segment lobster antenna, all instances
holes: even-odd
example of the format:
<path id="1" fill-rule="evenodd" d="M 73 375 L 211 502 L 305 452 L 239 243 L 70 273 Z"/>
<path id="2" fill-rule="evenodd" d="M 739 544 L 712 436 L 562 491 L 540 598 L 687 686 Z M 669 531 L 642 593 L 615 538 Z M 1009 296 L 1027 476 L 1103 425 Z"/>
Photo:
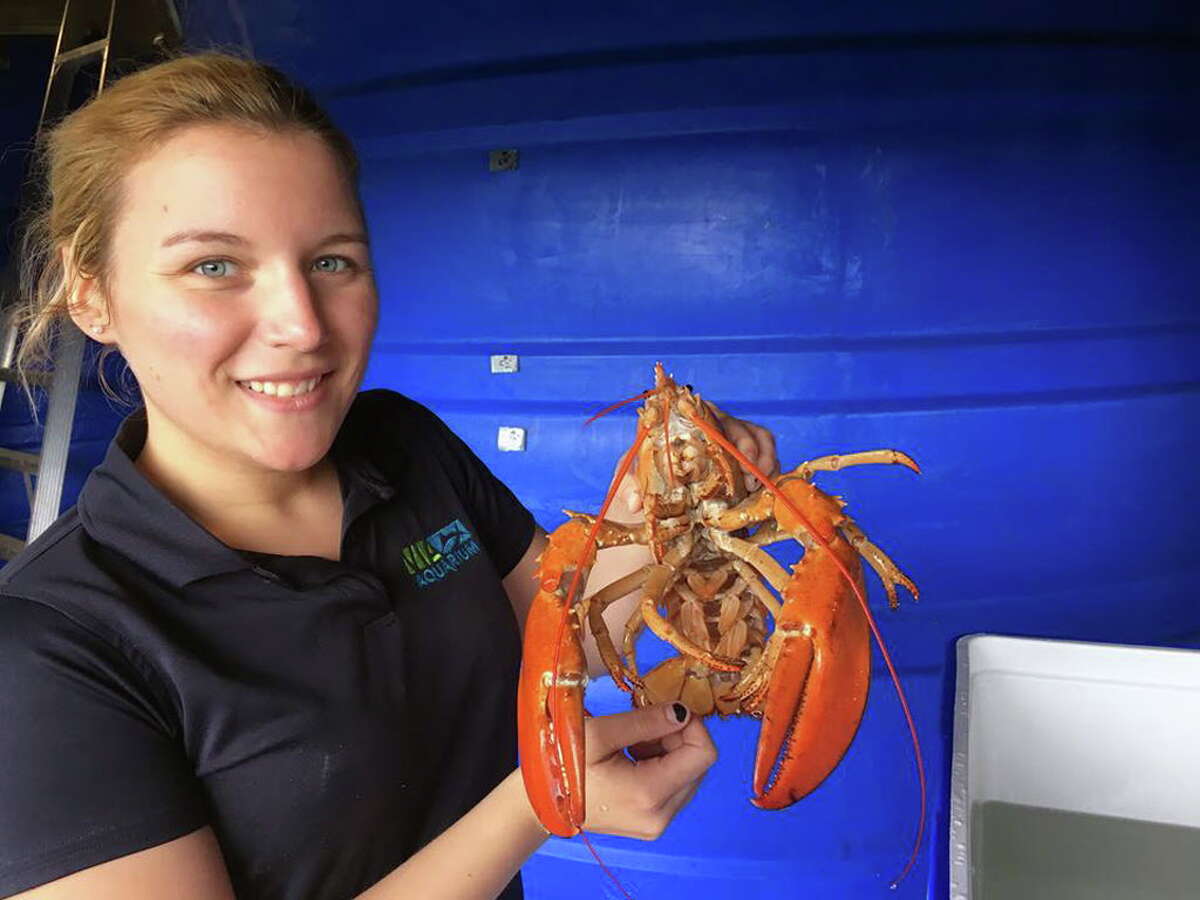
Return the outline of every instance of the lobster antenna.
<path id="1" fill-rule="evenodd" d="M 613 482 L 589 532 L 583 555 L 576 565 L 565 597 L 563 611 L 555 641 L 555 654 L 553 667 L 552 700 L 549 711 L 552 724 L 558 719 L 561 706 L 561 693 L 559 689 L 559 667 L 562 643 L 570 616 L 573 600 L 581 585 L 582 563 L 595 545 L 598 533 L 621 482 L 629 470 L 642 443 L 648 434 L 647 430 L 639 426 L 634 442 L 623 458 Z M 582 829 L 583 823 L 571 821 L 572 826 L 578 829 L 580 836 L 603 870 L 627 899 L 633 900 L 622 884 L 603 862 L 598 853 Z M 559 768 L 566 768 L 562 754 L 562 745 L 556 739 L 555 746 Z M 621 403 L 634 402 L 628 400 Z"/>
<path id="2" fill-rule="evenodd" d="M 664 436 L 664 455 L 666 456 L 669 478 L 669 484 L 673 490 L 676 486 L 677 482 L 674 474 L 670 448 L 669 422 L 670 414 L 670 403 L 668 395 L 665 391 L 662 396 L 662 409 Z"/>
<path id="3" fill-rule="evenodd" d="M 633 397 L 622 400 L 608 406 L 593 415 L 582 424 L 584 428 L 599 418 L 625 405 L 642 400 L 654 393 L 654 389 L 649 389 Z"/>
<path id="4" fill-rule="evenodd" d="M 920 815 L 917 837 L 909 858 L 901 873 L 891 882 L 890 887 L 894 889 L 909 873 L 914 865 L 923 840 L 926 808 L 926 781 L 921 750 L 915 726 L 904 691 L 888 650 L 861 589 L 836 554 L 831 552 L 830 556 L 853 590 L 865 614 L 870 628 L 887 666 L 912 738 L 920 790 Z M 688 413 L 688 418 L 710 438 L 729 453 L 764 485 L 777 500 L 782 501 L 823 548 L 829 550 L 829 544 L 787 496 L 781 492 L 777 485 L 714 427 L 697 416 Z"/>

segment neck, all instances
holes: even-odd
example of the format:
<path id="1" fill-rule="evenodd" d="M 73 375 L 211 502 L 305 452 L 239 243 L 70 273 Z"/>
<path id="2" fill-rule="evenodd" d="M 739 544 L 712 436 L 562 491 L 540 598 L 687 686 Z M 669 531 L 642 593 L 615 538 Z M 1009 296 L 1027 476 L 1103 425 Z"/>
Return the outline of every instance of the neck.
<path id="1" fill-rule="evenodd" d="M 272 470 L 215 452 L 209 448 L 184 440 L 171 428 L 155 428 L 156 416 L 149 415 L 146 441 L 134 464 L 180 508 L 219 539 L 232 546 L 253 549 L 264 526 L 305 518 L 301 513 L 311 506 L 313 497 L 337 482 L 336 469 L 328 455 L 307 469 L 295 471 Z"/>

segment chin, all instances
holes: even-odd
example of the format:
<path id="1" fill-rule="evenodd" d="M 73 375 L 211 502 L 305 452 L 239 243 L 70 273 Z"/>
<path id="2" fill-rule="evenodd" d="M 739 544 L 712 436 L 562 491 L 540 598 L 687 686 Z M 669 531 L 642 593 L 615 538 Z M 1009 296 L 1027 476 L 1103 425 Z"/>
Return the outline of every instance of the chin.
<path id="1" fill-rule="evenodd" d="M 261 448 L 251 456 L 258 464 L 267 469 L 280 472 L 299 472 L 307 470 L 321 462 L 329 451 L 332 441 L 316 444 L 309 444 L 303 447 L 293 447 L 285 451 L 269 448 Z"/>
<path id="2" fill-rule="evenodd" d="M 298 459 L 293 458 L 279 461 L 269 460 L 263 462 L 264 466 L 272 471 L 281 472 L 301 472 L 306 471 L 316 465 L 324 458 L 324 454 Z"/>

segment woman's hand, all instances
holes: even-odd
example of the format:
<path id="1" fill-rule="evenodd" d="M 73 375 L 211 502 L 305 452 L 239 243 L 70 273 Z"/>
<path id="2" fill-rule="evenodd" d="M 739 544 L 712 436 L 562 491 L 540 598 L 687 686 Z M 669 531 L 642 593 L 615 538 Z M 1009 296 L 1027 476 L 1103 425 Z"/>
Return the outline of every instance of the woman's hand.
<path id="1" fill-rule="evenodd" d="M 700 718 L 694 718 L 683 704 L 666 703 L 612 715 L 585 719 L 587 757 L 585 830 L 646 840 L 658 838 L 678 811 L 690 800 L 704 774 L 717 759 L 717 752 Z M 637 745 L 657 754 L 634 762 L 622 752 Z"/>
<path id="2" fill-rule="evenodd" d="M 709 401 L 705 401 L 716 417 L 729 440 L 757 467 L 774 480 L 780 471 L 774 436 L 768 429 L 748 421 L 729 416 Z M 634 474 L 636 462 L 621 483 L 616 500 L 607 518 L 627 523 L 641 518 L 642 499 Z M 742 467 L 747 491 L 754 491 L 759 485 L 758 478 Z"/>
<path id="3" fill-rule="evenodd" d="M 774 436 L 768 429 L 751 422 L 726 415 L 715 404 L 707 403 L 719 421 L 728 438 L 750 461 L 773 480 L 780 472 Z M 747 490 L 751 491 L 756 490 L 759 485 L 758 479 L 743 467 Z"/>

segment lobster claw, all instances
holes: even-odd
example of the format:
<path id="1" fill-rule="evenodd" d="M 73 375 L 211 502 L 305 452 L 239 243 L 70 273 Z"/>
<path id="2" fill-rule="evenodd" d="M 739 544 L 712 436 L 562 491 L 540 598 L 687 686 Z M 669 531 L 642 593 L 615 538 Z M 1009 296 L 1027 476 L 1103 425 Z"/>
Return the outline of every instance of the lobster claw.
<path id="1" fill-rule="evenodd" d="M 559 837 L 571 837 L 579 832 L 585 816 L 584 778 L 585 758 L 583 715 L 583 695 L 586 678 L 586 662 L 574 621 L 565 628 L 557 645 L 558 675 L 555 679 L 556 640 L 562 618 L 562 602 L 540 590 L 531 608 L 526 626 L 526 643 L 521 670 L 518 699 L 518 735 L 522 773 L 527 793 L 536 814 L 545 828 Z"/>
<path id="2" fill-rule="evenodd" d="M 783 593 L 783 608 L 765 653 L 774 660 L 766 695 L 753 776 L 754 804 L 764 809 L 782 809 L 813 791 L 837 766 L 854 738 L 865 708 L 870 676 L 870 633 L 866 615 L 853 590 L 831 558 L 835 552 L 863 590 L 862 567 L 854 550 L 842 540 L 823 548 L 809 548 Z"/>
<path id="3" fill-rule="evenodd" d="M 594 558 L 594 549 L 588 554 L 585 522 L 575 518 L 554 531 L 538 568 L 539 587 L 526 621 L 518 697 L 518 740 L 522 774 L 528 797 L 539 820 L 548 831 L 560 837 L 572 837 L 580 832 L 585 816 L 583 694 L 587 678 L 587 664 L 579 636 L 580 618 L 565 606 L 573 569 L 579 565 L 585 576 Z"/>

